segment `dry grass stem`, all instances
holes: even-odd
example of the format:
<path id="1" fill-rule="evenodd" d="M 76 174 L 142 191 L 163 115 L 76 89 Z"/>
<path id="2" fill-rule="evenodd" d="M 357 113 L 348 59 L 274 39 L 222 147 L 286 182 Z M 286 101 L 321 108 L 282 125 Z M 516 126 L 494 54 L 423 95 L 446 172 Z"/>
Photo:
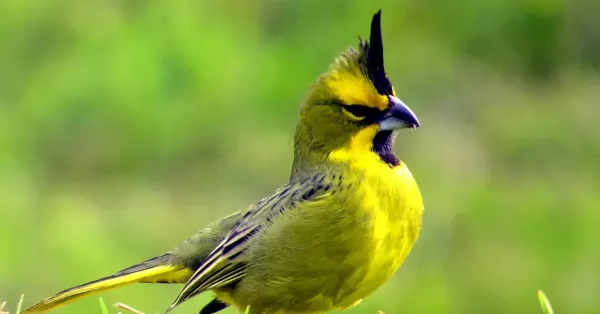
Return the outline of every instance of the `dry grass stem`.
<path id="1" fill-rule="evenodd" d="M 136 309 L 128 305 L 119 302 L 119 303 L 114 304 L 115 307 L 126 310 L 127 311 L 137 314 L 144 314 L 143 312 Z"/>

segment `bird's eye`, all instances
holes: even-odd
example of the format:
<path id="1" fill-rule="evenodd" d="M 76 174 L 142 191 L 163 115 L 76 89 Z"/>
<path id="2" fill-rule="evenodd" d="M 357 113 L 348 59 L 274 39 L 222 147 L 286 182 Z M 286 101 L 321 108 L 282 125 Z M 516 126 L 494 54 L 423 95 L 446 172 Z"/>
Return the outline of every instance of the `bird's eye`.
<path id="1" fill-rule="evenodd" d="M 370 107 L 362 105 L 346 105 L 342 107 L 342 108 L 351 115 L 358 119 L 363 119 L 367 117 L 370 117 L 375 116 L 381 113 L 381 111 L 375 108 Z"/>

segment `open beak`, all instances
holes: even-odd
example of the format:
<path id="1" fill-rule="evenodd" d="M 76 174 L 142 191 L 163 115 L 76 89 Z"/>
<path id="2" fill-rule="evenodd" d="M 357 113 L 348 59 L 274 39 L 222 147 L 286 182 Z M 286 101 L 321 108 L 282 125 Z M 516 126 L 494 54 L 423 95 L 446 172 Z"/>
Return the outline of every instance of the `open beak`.
<path id="1" fill-rule="evenodd" d="M 394 96 L 388 96 L 389 100 L 391 106 L 387 110 L 384 115 L 379 122 L 379 131 L 390 131 L 399 129 L 404 128 L 416 128 L 421 126 L 416 116 L 409 107 L 404 104 L 401 100 Z"/>

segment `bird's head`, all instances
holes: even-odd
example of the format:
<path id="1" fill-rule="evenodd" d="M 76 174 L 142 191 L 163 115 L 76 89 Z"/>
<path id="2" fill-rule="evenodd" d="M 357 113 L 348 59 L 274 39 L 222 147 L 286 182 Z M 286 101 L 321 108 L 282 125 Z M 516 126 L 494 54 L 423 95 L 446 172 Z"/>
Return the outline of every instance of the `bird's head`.
<path id="1" fill-rule="evenodd" d="M 327 71 L 320 76 L 309 91 L 300 109 L 300 116 L 295 139 L 295 164 L 307 162 L 311 159 L 318 162 L 324 158 L 335 159 L 351 159 L 362 154 L 376 154 L 384 162 L 392 166 L 398 165 L 399 161 L 392 151 L 395 130 L 406 128 L 415 128 L 421 126 L 416 116 L 397 96 L 384 70 L 382 37 L 380 26 L 381 11 L 373 15 L 369 41 L 360 40 L 358 50 L 350 48 L 335 59 Z"/>

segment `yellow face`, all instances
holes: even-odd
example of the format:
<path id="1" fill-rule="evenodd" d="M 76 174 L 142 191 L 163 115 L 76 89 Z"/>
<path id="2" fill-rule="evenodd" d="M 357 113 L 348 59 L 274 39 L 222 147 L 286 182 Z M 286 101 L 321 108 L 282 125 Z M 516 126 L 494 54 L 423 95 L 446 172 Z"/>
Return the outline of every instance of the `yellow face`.
<path id="1" fill-rule="evenodd" d="M 329 159 L 337 161 L 342 161 L 360 157 L 365 154 L 372 154 L 375 138 L 379 131 L 379 122 L 390 106 L 389 95 L 383 95 L 379 93 L 371 81 L 363 72 L 358 63 L 359 56 L 350 52 L 342 55 L 335 61 L 328 72 L 321 77 L 321 82 L 326 92 L 321 95 L 330 100 L 323 99 L 323 103 L 329 103 L 330 108 L 316 108 L 317 115 L 322 115 L 328 109 L 332 112 L 323 116 L 329 117 L 329 138 L 335 136 L 346 140 L 329 153 Z"/>
<path id="2" fill-rule="evenodd" d="M 338 58 L 334 63 L 329 71 L 324 77 L 324 82 L 330 91 L 331 95 L 337 98 L 344 105 L 360 105 L 369 107 L 383 111 L 387 109 L 389 104 L 388 97 L 379 93 L 369 78 L 365 76 L 358 63 L 358 55 L 350 53 L 346 53 Z M 393 88 L 392 95 L 394 95 Z"/>
<path id="3" fill-rule="evenodd" d="M 337 58 L 326 73 L 322 74 L 309 92 L 301 108 L 295 143 L 297 159 L 309 154 L 313 158 L 324 155 L 330 156 L 332 152 L 342 152 L 350 157 L 359 154 L 378 155 L 386 164 L 395 165 L 400 162 L 392 153 L 393 131 L 402 128 L 419 126 L 419 122 L 413 112 L 397 98 L 394 90 L 384 71 L 383 62 L 383 48 L 381 40 L 379 15 L 375 15 L 371 25 L 370 41 L 360 42 L 359 50 L 349 49 Z"/>
<path id="4" fill-rule="evenodd" d="M 321 76 L 309 94 L 301 109 L 299 131 L 307 130 L 301 139 L 315 148 L 322 148 L 324 152 L 329 152 L 350 143 L 354 137 L 359 136 L 361 143 L 366 143 L 365 150 L 370 150 L 369 146 L 378 130 L 378 118 L 383 115 L 389 104 L 387 96 L 380 95 L 370 82 L 356 66 L 352 67 L 342 57 L 334 63 L 329 71 Z M 358 136 L 362 130 L 370 130 L 367 135 Z"/>

